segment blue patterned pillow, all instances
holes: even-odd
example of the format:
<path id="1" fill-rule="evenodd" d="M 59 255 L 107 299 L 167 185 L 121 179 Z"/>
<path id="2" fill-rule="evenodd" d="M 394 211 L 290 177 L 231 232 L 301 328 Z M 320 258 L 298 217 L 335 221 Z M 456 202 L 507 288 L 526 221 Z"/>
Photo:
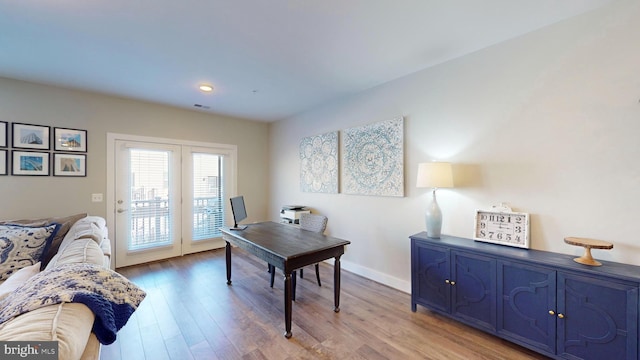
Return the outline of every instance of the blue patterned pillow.
<path id="1" fill-rule="evenodd" d="M 13 273 L 24 267 L 32 265 L 38 262 L 49 246 L 60 226 L 59 224 L 50 224 L 52 225 L 41 227 L 31 227 L 16 225 L 0 225 L 0 281 L 4 281 Z"/>

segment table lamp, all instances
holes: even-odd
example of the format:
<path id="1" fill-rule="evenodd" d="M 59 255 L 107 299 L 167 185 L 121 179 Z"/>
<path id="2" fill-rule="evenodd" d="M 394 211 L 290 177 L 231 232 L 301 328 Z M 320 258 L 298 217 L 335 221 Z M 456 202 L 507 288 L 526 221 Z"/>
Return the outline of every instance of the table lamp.
<path id="1" fill-rule="evenodd" d="M 432 188 L 432 200 L 427 208 L 425 220 L 427 235 L 430 238 L 440 238 L 442 223 L 442 214 L 436 200 L 436 190 L 439 188 L 453 188 L 452 168 L 450 163 L 444 162 L 430 162 L 428 163 L 420 163 L 418 168 L 417 183 L 417 188 Z"/>

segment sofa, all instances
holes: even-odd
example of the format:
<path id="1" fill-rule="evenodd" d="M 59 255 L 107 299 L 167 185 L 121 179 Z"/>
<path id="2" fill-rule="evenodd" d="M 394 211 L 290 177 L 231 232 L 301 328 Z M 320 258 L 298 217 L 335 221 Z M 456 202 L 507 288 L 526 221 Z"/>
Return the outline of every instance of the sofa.
<path id="1" fill-rule="evenodd" d="M 108 343 L 115 341 L 115 332 L 121 328 L 144 297 L 144 292 L 115 272 L 110 270 L 111 256 L 111 246 L 105 221 L 100 217 L 79 214 L 66 217 L 31 220 L 14 220 L 0 221 L 0 323 L 0 341 L 58 341 L 59 359 L 99 359 L 101 342 Z M 38 243 L 25 250 L 15 250 L 21 241 L 14 240 L 23 234 Z M 109 336 L 99 335 L 105 331 L 99 325 L 110 321 L 113 332 Z M 122 301 L 103 296 L 106 291 L 113 291 Z M 91 284 L 93 276 L 85 275 L 101 273 L 102 279 Z M 109 312 L 116 313 L 115 326 L 109 316 Z M 29 303 L 38 296 L 45 296 L 35 304 Z M 29 255 L 24 254 L 36 247 L 40 249 Z M 106 307 L 107 316 L 99 312 Z M 45 291 L 50 293 L 36 295 Z M 70 283 L 74 286 L 62 285 Z"/>

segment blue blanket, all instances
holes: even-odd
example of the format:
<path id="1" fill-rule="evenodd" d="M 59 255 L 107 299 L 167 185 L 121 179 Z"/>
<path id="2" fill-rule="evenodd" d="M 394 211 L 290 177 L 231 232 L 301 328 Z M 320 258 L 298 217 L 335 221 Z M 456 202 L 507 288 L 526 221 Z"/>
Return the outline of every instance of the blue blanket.
<path id="1" fill-rule="evenodd" d="M 92 264 L 80 263 L 62 265 L 50 270 L 45 270 L 34 276 L 0 302 L 0 324 L 10 320 L 22 314 L 47 306 L 62 303 L 81 303 L 87 306 L 96 315 L 92 330 L 101 344 L 110 344 L 115 341 L 117 332 L 123 327 L 147 294 L 136 285 L 121 275 L 111 270 Z"/>

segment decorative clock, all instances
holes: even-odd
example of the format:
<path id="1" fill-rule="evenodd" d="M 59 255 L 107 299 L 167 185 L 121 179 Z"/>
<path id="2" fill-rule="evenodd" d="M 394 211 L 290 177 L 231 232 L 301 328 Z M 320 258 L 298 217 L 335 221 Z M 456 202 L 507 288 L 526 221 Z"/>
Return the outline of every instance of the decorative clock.
<path id="1" fill-rule="evenodd" d="M 529 248 L 529 213 L 513 212 L 508 206 L 502 205 L 498 207 L 494 206 L 491 210 L 476 210 L 475 221 L 475 230 L 474 239 L 478 241 L 486 242 L 516 247 Z"/>

